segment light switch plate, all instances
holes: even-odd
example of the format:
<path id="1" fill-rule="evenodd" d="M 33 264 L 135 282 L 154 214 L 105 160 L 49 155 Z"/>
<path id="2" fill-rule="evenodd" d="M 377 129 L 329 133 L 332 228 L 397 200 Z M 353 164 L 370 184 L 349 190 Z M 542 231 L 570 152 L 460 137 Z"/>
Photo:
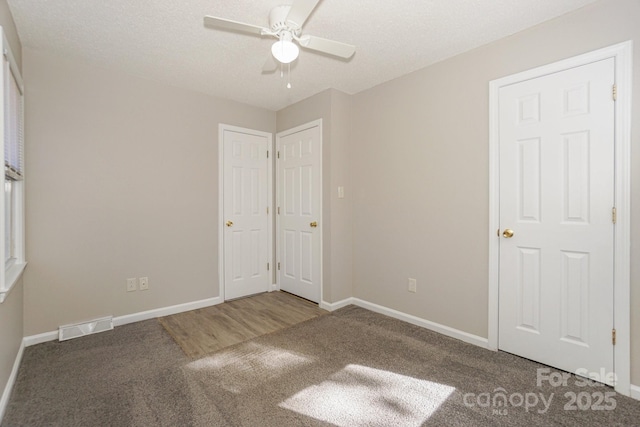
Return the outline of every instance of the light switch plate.
<path id="1" fill-rule="evenodd" d="M 415 293 L 416 291 L 417 284 L 416 279 L 410 278 L 408 280 L 408 291 L 411 292 Z"/>

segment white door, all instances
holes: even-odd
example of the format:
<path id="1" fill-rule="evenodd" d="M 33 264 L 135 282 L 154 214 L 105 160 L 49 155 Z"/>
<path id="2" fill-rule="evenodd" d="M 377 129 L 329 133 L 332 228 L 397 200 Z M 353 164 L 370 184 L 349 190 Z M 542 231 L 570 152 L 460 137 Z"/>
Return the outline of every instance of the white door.
<path id="1" fill-rule="evenodd" d="M 271 250 L 270 203 L 270 173 L 268 153 L 271 143 L 271 138 L 269 134 L 247 130 L 237 130 L 223 129 L 223 149 L 224 163 L 223 182 L 224 194 L 223 198 L 224 260 L 224 291 L 226 300 L 268 291 L 271 281 L 269 267 Z"/>
<path id="2" fill-rule="evenodd" d="M 499 349 L 571 372 L 613 372 L 613 281 L 614 227 L 612 213 L 614 202 L 614 103 L 612 95 L 614 80 L 614 59 L 608 59 L 553 74 L 500 88 L 500 190 Z"/>
<path id="3" fill-rule="evenodd" d="M 277 134 L 277 171 L 278 181 L 277 185 L 278 233 L 278 274 L 280 289 L 316 302 L 320 302 L 321 284 L 321 240 L 322 234 L 321 213 L 321 141 L 320 124 L 316 122 L 311 126 L 304 126 Z"/>

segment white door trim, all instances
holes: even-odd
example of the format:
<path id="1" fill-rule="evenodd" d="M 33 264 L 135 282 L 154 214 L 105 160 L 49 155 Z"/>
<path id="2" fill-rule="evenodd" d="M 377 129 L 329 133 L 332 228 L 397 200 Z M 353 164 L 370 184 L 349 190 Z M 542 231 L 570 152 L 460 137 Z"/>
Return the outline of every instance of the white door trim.
<path id="1" fill-rule="evenodd" d="M 489 234 L 489 255 L 488 348 L 498 350 L 499 300 L 499 238 L 496 233 L 500 226 L 499 171 L 499 91 L 502 87 L 609 58 L 615 58 L 615 79 L 617 87 L 617 97 L 615 115 L 615 203 L 617 211 L 617 220 L 614 233 L 614 322 L 617 337 L 614 349 L 614 364 L 617 381 L 615 388 L 617 392 L 629 396 L 630 391 L 630 229 L 631 173 L 630 169 L 631 135 L 632 56 L 633 52 L 632 40 L 509 76 L 494 80 L 489 83 L 489 154 L 489 187 L 490 191 Z"/>
<path id="2" fill-rule="evenodd" d="M 285 136 L 305 130 L 317 126 L 319 131 L 319 139 L 320 157 L 319 162 L 320 172 L 320 193 L 319 222 L 321 227 L 320 240 L 320 296 L 319 303 L 323 302 L 323 268 L 324 270 L 323 257 L 324 226 L 323 215 L 323 144 L 322 119 L 318 119 L 277 133 L 276 132 L 275 145 L 277 151 L 279 139 Z M 276 254 L 280 254 L 280 218 L 276 213 Z M 276 288 L 280 291 L 280 274 L 276 269 Z M 280 199 L 280 188 L 276 185 L 276 207 Z M 276 166 L 276 182 L 279 182 L 279 168 Z M 275 263 L 277 269 L 277 260 L 276 258 Z"/>
<path id="3" fill-rule="evenodd" d="M 218 201 L 218 259 L 219 297 L 223 303 L 225 299 L 225 273 L 224 268 L 225 264 L 224 253 L 224 151 L 224 131 L 230 131 L 265 137 L 269 140 L 269 158 L 267 174 L 268 174 L 267 193 L 267 206 L 271 207 L 273 198 L 273 155 L 273 136 L 271 133 L 244 128 L 220 123 L 218 137 L 218 178 L 219 182 Z M 273 221 L 269 219 L 268 230 L 268 238 L 269 258 L 273 267 Z"/>

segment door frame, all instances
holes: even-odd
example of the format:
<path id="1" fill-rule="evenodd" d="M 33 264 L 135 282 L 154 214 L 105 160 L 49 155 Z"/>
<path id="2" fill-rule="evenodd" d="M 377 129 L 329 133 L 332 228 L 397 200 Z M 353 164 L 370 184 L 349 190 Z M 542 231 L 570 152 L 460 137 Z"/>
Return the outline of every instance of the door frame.
<path id="1" fill-rule="evenodd" d="M 224 303 L 225 299 L 225 276 L 224 237 L 224 197 L 225 193 L 224 178 L 224 132 L 229 131 L 247 134 L 257 136 L 262 136 L 266 137 L 268 141 L 267 182 L 267 205 L 272 213 L 273 209 L 273 164 L 273 134 L 268 132 L 261 131 L 220 123 L 218 135 L 218 212 L 218 266 L 219 288 L 219 296 Z M 270 214 L 270 218 L 268 222 L 268 241 L 267 241 L 270 264 L 273 266 L 273 221 Z M 272 284 L 269 282 L 265 291 L 271 291 Z"/>
<path id="2" fill-rule="evenodd" d="M 282 137 L 308 129 L 317 126 L 319 131 L 319 150 L 320 154 L 319 165 L 320 170 L 319 189 L 320 193 L 319 204 L 320 202 L 319 211 L 320 245 L 320 290 L 319 305 L 324 301 L 323 296 L 323 275 L 324 265 L 323 261 L 324 235 L 323 206 L 323 125 L 323 119 L 320 118 L 292 128 L 276 133 L 274 147 L 274 152 L 278 151 L 278 142 Z M 281 247 L 280 236 L 280 216 L 276 214 L 276 221 L 275 219 L 276 229 L 275 234 L 276 266 L 278 261 L 277 257 L 280 252 Z M 276 163 L 276 171 L 275 202 L 276 210 L 280 199 L 281 190 L 278 184 L 280 177 L 280 169 Z M 280 271 L 276 269 L 276 289 L 280 291 Z"/>
<path id="3" fill-rule="evenodd" d="M 489 87 L 489 229 L 488 348 L 492 350 L 498 350 L 499 303 L 499 254 L 500 240 L 496 232 L 500 227 L 499 148 L 499 91 L 501 87 L 510 85 L 610 58 L 615 59 L 615 80 L 617 88 L 617 96 L 615 108 L 614 139 L 615 148 L 614 199 L 617 212 L 617 219 L 614 230 L 614 323 L 616 330 L 616 344 L 614 348 L 614 369 L 617 376 L 615 390 L 625 396 L 630 396 L 630 253 L 631 175 L 630 164 L 631 142 L 631 117 L 633 44 L 631 40 L 621 43 L 553 63 L 491 81 Z"/>

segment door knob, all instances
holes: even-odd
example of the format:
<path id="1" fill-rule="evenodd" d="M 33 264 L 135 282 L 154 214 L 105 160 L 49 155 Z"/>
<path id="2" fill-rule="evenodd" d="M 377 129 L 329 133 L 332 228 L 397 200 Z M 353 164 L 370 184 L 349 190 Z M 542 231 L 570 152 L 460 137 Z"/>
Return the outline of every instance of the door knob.
<path id="1" fill-rule="evenodd" d="M 314 227 L 313 228 L 317 227 L 317 225 L 318 225 L 316 221 L 310 223 L 310 227 Z"/>
<path id="2" fill-rule="evenodd" d="M 510 229 L 505 229 L 503 233 L 503 237 L 508 238 L 512 238 L 514 234 L 514 231 Z"/>
<path id="3" fill-rule="evenodd" d="M 231 221 L 227 221 L 226 224 L 227 227 L 229 227 L 233 226 L 233 222 Z"/>

